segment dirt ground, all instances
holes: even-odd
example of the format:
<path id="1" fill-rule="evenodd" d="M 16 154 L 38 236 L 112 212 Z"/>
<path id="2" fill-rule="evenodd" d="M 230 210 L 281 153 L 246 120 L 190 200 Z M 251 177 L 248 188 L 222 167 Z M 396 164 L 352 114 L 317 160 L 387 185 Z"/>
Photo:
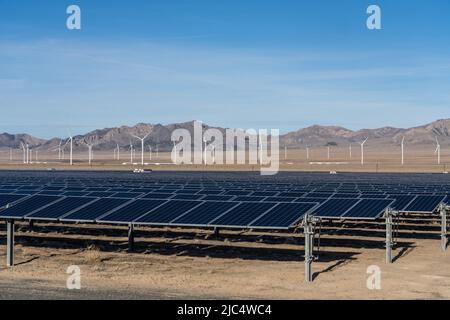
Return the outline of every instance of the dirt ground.
<path id="1" fill-rule="evenodd" d="M 421 217 L 406 218 L 400 222 L 398 243 L 394 252 L 394 264 L 385 265 L 384 232 L 384 223 L 350 222 L 336 222 L 322 227 L 320 241 L 320 250 L 315 252 L 319 259 L 313 263 L 314 283 L 304 282 L 303 239 L 301 233 L 234 231 L 223 230 L 217 239 L 210 230 L 153 228 L 137 228 L 136 245 L 133 253 L 127 253 L 127 230 L 122 227 L 101 226 L 37 224 L 31 233 L 26 224 L 18 225 L 16 236 L 16 266 L 9 269 L 5 268 L 6 252 L 4 223 L 0 227 L 0 299 L 201 299 L 380 299 L 450 299 L 450 253 L 441 251 L 438 220 Z M 70 290 L 66 289 L 67 268 L 72 265 L 78 265 L 81 271 L 81 290 Z M 367 267 L 377 265 L 381 270 L 381 290 L 371 290 L 367 289 Z"/>

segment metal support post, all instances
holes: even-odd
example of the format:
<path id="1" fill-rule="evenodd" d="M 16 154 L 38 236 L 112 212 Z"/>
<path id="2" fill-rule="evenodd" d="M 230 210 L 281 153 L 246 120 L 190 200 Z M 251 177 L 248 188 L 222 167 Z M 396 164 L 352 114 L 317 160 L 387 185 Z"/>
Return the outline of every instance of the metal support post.
<path id="1" fill-rule="evenodd" d="M 447 213 L 448 209 L 447 205 L 443 204 L 440 206 L 441 224 L 441 247 L 442 251 L 446 251 L 447 245 Z"/>
<path id="2" fill-rule="evenodd" d="M 304 255 L 305 263 L 305 282 L 312 282 L 313 280 L 312 263 L 314 258 L 313 254 L 314 244 L 314 226 L 318 221 L 318 219 L 314 217 L 306 214 L 303 220 L 303 224 L 305 240 L 305 251 Z"/>
<path id="3" fill-rule="evenodd" d="M 31 233 L 34 229 L 34 222 L 35 221 L 31 220 L 29 222 L 29 230 Z"/>
<path id="4" fill-rule="evenodd" d="M 392 235 L 393 223 L 393 217 L 395 213 L 393 210 L 389 209 L 388 208 L 385 212 L 386 226 L 386 263 L 391 265 L 392 261 L 392 255 L 393 239 Z"/>
<path id="5" fill-rule="evenodd" d="M 15 232 L 14 225 L 14 221 L 10 220 L 12 221 L 7 221 L 7 267 L 13 267 L 14 265 L 14 230 Z"/>
<path id="6" fill-rule="evenodd" d="M 220 229 L 217 227 L 215 227 L 214 230 L 214 235 L 217 239 L 220 235 Z"/>
<path id="7" fill-rule="evenodd" d="M 128 233 L 128 251 L 131 252 L 134 250 L 134 228 L 133 224 L 129 224 Z"/>

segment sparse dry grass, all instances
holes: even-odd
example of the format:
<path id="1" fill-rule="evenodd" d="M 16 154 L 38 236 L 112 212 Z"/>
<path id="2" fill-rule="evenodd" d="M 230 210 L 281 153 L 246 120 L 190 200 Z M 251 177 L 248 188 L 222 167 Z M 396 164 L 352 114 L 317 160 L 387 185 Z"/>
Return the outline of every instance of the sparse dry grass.
<path id="1" fill-rule="evenodd" d="M 102 262 L 101 257 L 101 252 L 99 248 L 94 245 L 89 245 L 85 251 L 84 258 L 85 256 L 85 262 L 92 265 L 94 264 L 98 264 Z"/>

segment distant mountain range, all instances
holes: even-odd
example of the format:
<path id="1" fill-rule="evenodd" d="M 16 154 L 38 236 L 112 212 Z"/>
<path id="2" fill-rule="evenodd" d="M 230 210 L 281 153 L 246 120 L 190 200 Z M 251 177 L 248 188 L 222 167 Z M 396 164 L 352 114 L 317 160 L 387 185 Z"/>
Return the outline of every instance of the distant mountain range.
<path id="1" fill-rule="evenodd" d="M 437 136 L 442 146 L 450 146 L 450 119 L 443 119 L 425 125 L 406 129 L 400 128 L 386 127 L 374 129 L 363 129 L 356 131 L 337 126 L 325 126 L 315 125 L 292 132 L 280 136 L 280 146 L 286 145 L 290 148 L 302 148 L 306 146 L 315 147 L 328 146 L 345 146 L 358 143 L 367 138 L 370 145 L 396 146 L 400 144 L 403 137 L 408 145 L 427 145 L 434 144 Z M 143 136 L 150 133 L 146 141 L 146 145 L 158 146 L 160 150 L 169 150 L 173 144 L 170 140 L 172 131 L 179 128 L 186 129 L 193 133 L 193 121 L 166 125 L 141 123 L 131 127 L 125 126 L 112 128 L 98 129 L 83 135 L 74 136 L 74 149 L 85 148 L 86 143 L 93 144 L 97 150 L 112 150 L 117 144 L 122 148 L 130 146 L 130 141 L 139 148 L 140 144 L 132 135 Z M 47 140 L 34 137 L 28 134 L 14 134 L 2 133 L 0 137 L 0 148 L 20 148 L 21 143 L 28 144 L 32 149 L 47 150 L 54 150 L 60 143 L 65 144 L 64 138 L 55 138 Z M 204 124 L 204 129 L 214 128 Z M 226 128 L 213 127 L 222 131 Z"/>

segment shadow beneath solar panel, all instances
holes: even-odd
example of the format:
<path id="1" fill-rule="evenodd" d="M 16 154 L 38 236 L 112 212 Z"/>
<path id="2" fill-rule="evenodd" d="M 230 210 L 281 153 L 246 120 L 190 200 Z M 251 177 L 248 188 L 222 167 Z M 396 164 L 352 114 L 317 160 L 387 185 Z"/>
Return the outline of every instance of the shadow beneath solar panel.
<path id="1" fill-rule="evenodd" d="M 356 260 L 353 258 L 349 259 L 340 259 L 330 266 L 329 266 L 325 269 L 321 271 L 315 272 L 313 275 L 313 280 L 314 280 L 320 276 L 322 274 L 326 273 L 331 272 L 350 263 L 352 260 Z"/>
<path id="2" fill-rule="evenodd" d="M 395 246 L 393 253 L 394 251 L 395 256 L 392 258 L 392 262 L 394 262 L 401 258 L 406 256 L 410 254 L 414 249 L 417 246 L 407 247 L 403 247 L 399 250 L 397 254 L 395 254 L 397 251 L 396 249 L 398 249 L 398 244 L 397 246 Z"/>
<path id="3" fill-rule="evenodd" d="M 169 256 L 180 256 L 247 260 L 300 262 L 304 260 L 303 247 L 297 249 L 293 249 L 252 247 L 242 247 L 223 244 L 175 243 L 144 241 L 139 240 L 135 242 L 133 253 L 146 254 L 157 254 Z M 106 252 L 126 252 L 128 247 L 126 242 L 115 240 L 93 240 L 66 238 L 55 236 L 48 236 L 44 239 L 27 235 L 22 235 L 16 242 L 27 247 L 36 247 L 40 248 L 44 246 L 48 248 L 63 249 L 72 249 L 77 248 L 81 250 L 93 245 L 100 250 Z M 354 256 L 360 254 L 356 252 L 351 252 L 321 251 L 320 262 L 331 262 L 337 259 L 351 260 L 355 259 Z M 27 263 L 33 260 L 22 262 L 22 264 Z"/>
<path id="4" fill-rule="evenodd" d="M 196 237 L 194 232 L 178 233 L 175 237 L 175 232 L 157 231 L 158 235 L 163 238 L 172 233 L 172 237 L 163 242 L 144 239 L 150 234 L 155 238 L 155 232 L 149 231 L 137 231 L 133 253 L 154 254 L 173 256 L 206 257 L 214 258 L 231 259 L 279 261 L 304 261 L 304 237 L 277 237 L 275 233 L 271 244 L 294 245 L 299 248 L 284 248 L 245 246 L 239 245 L 239 242 L 244 243 L 258 239 L 255 245 L 266 244 L 271 237 L 267 235 L 262 237 L 257 235 L 225 234 L 218 238 L 208 238 L 209 243 L 191 243 L 196 239 L 204 240 L 205 237 Z M 58 226 L 35 226 L 35 235 L 31 232 L 25 232 L 16 237 L 16 242 L 26 247 L 43 247 L 61 249 L 78 249 L 82 250 L 93 245 L 101 251 L 110 252 L 126 252 L 128 248 L 128 243 L 122 239 L 96 239 L 80 238 L 80 230 L 72 230 Z M 352 260 L 359 252 L 324 251 L 320 250 L 320 262 L 330 262 L 338 260 Z M 102 230 L 100 235 L 104 237 L 106 232 L 111 235 L 125 237 L 127 233 L 126 230 Z M 69 230 L 79 236 L 75 238 L 66 236 Z M 26 225 L 20 225 L 21 230 L 26 231 Z M 37 258 L 33 257 L 32 260 L 22 262 L 22 264 L 28 263 Z M 5 240 L 2 236 L 0 244 L 4 244 Z M 94 236 L 99 236 L 99 230 L 97 229 Z M 183 240 L 192 241 L 182 243 Z M 210 243 L 212 239 L 216 243 Z M 42 233 L 47 234 L 42 237 Z M 264 238 L 264 242 L 259 241 Z M 50 234 L 56 232 L 58 234 Z"/>

